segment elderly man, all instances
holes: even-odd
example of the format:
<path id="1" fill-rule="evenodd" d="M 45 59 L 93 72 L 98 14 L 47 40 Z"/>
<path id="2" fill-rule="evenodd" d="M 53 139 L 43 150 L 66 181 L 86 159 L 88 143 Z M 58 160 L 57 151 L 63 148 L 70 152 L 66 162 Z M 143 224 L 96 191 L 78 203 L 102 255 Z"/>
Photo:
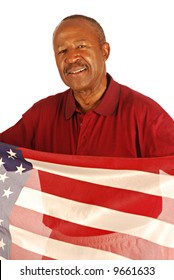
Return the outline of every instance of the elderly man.
<path id="1" fill-rule="evenodd" d="M 174 155 L 174 122 L 170 116 L 153 100 L 127 87 L 116 82 L 106 71 L 106 61 L 109 57 L 110 49 L 109 43 L 107 43 L 103 29 L 97 21 L 89 17 L 81 15 L 73 15 L 62 20 L 55 30 L 53 36 L 53 43 L 56 61 L 59 72 L 63 82 L 69 87 L 66 91 L 46 98 L 35 103 L 28 111 L 24 113 L 21 119 L 18 123 L 0 134 L 0 141 L 28 148 L 55 153 L 87 155 L 121 157 L 157 157 L 161 156 Z"/>

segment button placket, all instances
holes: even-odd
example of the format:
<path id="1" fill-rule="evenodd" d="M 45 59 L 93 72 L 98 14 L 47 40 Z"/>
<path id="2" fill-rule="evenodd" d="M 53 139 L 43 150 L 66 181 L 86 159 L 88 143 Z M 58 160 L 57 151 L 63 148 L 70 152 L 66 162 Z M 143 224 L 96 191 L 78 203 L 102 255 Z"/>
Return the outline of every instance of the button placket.
<path id="1" fill-rule="evenodd" d="M 89 131 L 88 127 L 91 115 L 90 111 L 89 113 L 86 113 L 83 117 L 82 122 L 80 119 L 80 130 L 78 140 L 77 150 L 77 154 L 86 154 L 88 147 L 88 137 Z"/>

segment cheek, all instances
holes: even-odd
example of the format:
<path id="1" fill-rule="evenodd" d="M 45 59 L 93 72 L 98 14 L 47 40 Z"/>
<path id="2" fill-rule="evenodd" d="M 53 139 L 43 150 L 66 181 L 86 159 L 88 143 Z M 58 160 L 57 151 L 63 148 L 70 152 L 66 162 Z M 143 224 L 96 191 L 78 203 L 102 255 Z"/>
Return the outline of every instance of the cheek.
<path id="1" fill-rule="evenodd" d="M 103 65 L 101 64 L 105 63 L 105 58 L 101 49 L 95 49 L 95 51 L 91 52 L 88 58 L 90 60 L 91 64 Z"/>
<path id="2" fill-rule="evenodd" d="M 102 68 L 103 68 L 105 64 L 105 59 L 104 61 L 103 55 L 102 57 L 99 53 L 99 55 L 95 56 L 97 55 L 93 56 L 93 58 L 91 60 L 91 65 L 95 72 L 96 71 L 102 70 Z"/>

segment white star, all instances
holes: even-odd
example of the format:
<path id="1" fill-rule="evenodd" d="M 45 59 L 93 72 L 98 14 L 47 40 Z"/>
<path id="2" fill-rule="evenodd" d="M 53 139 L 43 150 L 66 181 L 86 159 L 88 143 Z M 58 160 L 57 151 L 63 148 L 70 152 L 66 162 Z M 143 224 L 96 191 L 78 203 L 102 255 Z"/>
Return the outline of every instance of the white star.
<path id="1" fill-rule="evenodd" d="M 6 196 L 8 199 L 9 197 L 13 192 L 10 191 L 10 187 L 6 190 L 4 190 L 4 194 L 1 196 L 4 197 Z"/>
<path id="2" fill-rule="evenodd" d="M 1 247 L 4 251 L 4 248 L 6 245 L 3 240 L 3 238 L 1 238 L 0 243 L 0 249 Z"/>
<path id="3" fill-rule="evenodd" d="M 4 175 L 0 174 L 0 181 L 3 181 L 4 184 L 5 179 L 7 179 L 9 177 L 5 175 L 8 173 L 6 173 L 2 174 Z"/>
<path id="4" fill-rule="evenodd" d="M 22 165 L 22 163 L 20 166 L 16 166 L 17 170 L 15 173 L 20 173 L 21 176 L 23 174 L 21 173 L 25 170 L 27 169 L 25 168 L 23 168 Z"/>
<path id="5" fill-rule="evenodd" d="M 6 163 L 2 161 L 2 157 L 0 160 L 0 167 Z"/>
<path id="6" fill-rule="evenodd" d="M 10 149 L 11 150 L 6 152 L 9 154 L 8 158 L 10 158 L 14 159 L 16 157 L 16 153 L 15 153 Z"/>
<path id="7" fill-rule="evenodd" d="M 0 227 L 4 221 L 0 219 Z"/>

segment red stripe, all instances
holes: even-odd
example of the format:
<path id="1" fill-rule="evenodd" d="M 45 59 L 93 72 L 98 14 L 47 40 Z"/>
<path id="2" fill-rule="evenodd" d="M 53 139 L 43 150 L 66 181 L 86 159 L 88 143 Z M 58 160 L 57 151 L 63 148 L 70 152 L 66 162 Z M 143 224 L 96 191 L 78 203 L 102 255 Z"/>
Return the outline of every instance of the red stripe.
<path id="1" fill-rule="evenodd" d="M 22 151 L 25 158 L 38 160 L 66 165 L 78 166 L 83 167 L 100 168 L 109 169 L 140 170 L 153 173 L 159 173 L 159 170 L 162 170 L 169 174 L 174 175 L 174 165 L 173 167 L 174 160 L 174 156 L 163 157 L 153 158 L 124 158 L 106 157 L 88 156 L 70 155 L 50 153 L 46 153 L 38 151 L 26 149 L 24 148 L 20 148 Z"/>
<path id="2" fill-rule="evenodd" d="M 65 198 L 85 203 L 92 204 L 124 212 L 145 216 L 156 218 L 162 221 L 165 221 L 169 223 L 174 224 L 174 216 L 170 214 L 174 212 L 174 200 L 171 198 L 161 197 L 133 191 L 109 187 L 86 182 L 65 177 L 41 171 L 38 172 L 37 170 L 33 169 L 32 174 L 29 178 L 25 185 L 29 188 L 35 189 L 40 191 L 41 189 L 40 183 L 42 186 L 42 191 L 48 193 Z"/>
<path id="3" fill-rule="evenodd" d="M 174 200 L 169 198 L 162 198 L 162 197 L 124 189 L 114 188 L 86 182 L 52 174 L 48 174 L 47 172 L 39 171 L 41 187 L 43 192 L 49 193 L 58 196 L 72 200 L 93 205 L 100 206 L 119 211 L 127 213 L 155 218 L 174 224 L 174 216 L 170 214 L 172 210 L 174 213 Z M 165 214 L 162 214 L 164 210 Z"/>
<path id="4" fill-rule="evenodd" d="M 97 237 L 78 238 L 61 235 L 59 231 L 53 231 L 49 238 L 52 238 L 62 240 L 62 241 L 78 245 L 85 246 L 98 249 L 105 251 L 109 251 L 116 254 L 126 257 L 130 259 L 139 260 L 174 260 L 174 249 L 169 248 L 155 244 L 154 243 L 140 238 L 125 234 L 119 233 L 115 233 Z"/>
<path id="5" fill-rule="evenodd" d="M 97 236 L 112 233 L 111 231 L 102 230 L 84 226 L 69 222 L 56 218 L 46 215 L 18 206 L 14 206 L 13 210 L 10 217 L 10 224 L 25 230 L 38 234 L 43 236 L 48 237 L 50 236 L 52 230 L 57 230 L 66 235 L 83 237 L 90 236 Z"/>
<path id="6" fill-rule="evenodd" d="M 12 243 L 11 245 L 10 258 L 12 260 L 54 260 L 51 258 L 49 258 L 36 253 L 32 252 L 28 250 L 26 250 L 17 245 Z"/>
<path id="7" fill-rule="evenodd" d="M 39 190 L 39 191 L 41 190 L 40 186 L 40 182 L 39 173 L 37 169 L 33 169 L 30 171 L 31 173 L 26 182 L 25 181 L 25 186 L 32 189 Z"/>
<path id="8" fill-rule="evenodd" d="M 49 237 L 51 230 L 44 225 L 43 221 L 43 217 L 44 215 L 40 213 L 15 205 L 12 210 L 11 212 L 10 219 L 10 224 L 14 226 L 43 236 L 48 237 Z"/>
<path id="9" fill-rule="evenodd" d="M 52 230 L 48 230 L 47 225 L 45 226 L 42 222 L 42 214 L 37 213 L 33 211 L 16 206 L 15 206 L 12 213 L 11 218 L 11 223 L 13 225 L 34 233 L 45 236 L 72 244 L 89 247 L 105 251 L 109 251 L 113 253 L 121 255 L 131 259 L 174 259 L 174 249 L 169 248 L 155 244 L 152 242 L 136 237 L 126 234 L 103 231 L 99 229 L 95 229 L 88 227 L 82 226 L 59 219 L 57 219 L 44 215 L 44 219 L 53 226 Z M 17 254 L 12 249 L 13 255 L 12 254 L 13 259 L 27 259 L 31 257 L 32 252 L 29 254 L 27 250 L 18 247 Z M 38 255 L 38 259 L 42 259 L 40 255 Z M 35 254 L 35 259 L 37 259 L 37 255 Z M 47 259 L 44 256 L 43 259 Z"/>

